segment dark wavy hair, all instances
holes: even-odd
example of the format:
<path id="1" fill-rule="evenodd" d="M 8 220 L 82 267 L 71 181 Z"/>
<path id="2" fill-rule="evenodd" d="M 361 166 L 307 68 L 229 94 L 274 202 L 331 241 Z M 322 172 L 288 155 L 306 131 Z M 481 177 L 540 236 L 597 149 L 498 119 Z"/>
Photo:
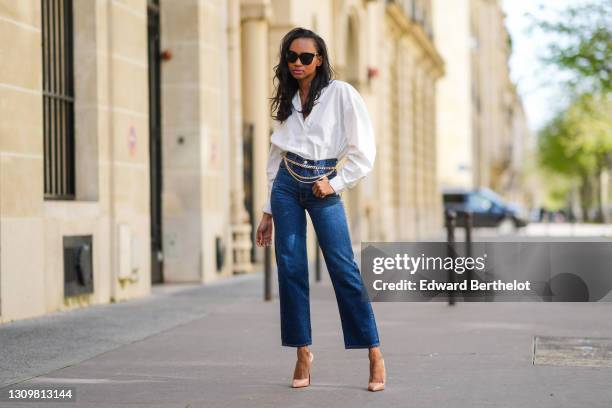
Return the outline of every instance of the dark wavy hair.
<path id="1" fill-rule="evenodd" d="M 306 105 L 302 107 L 302 113 L 308 115 L 311 111 L 316 101 L 319 97 L 322 89 L 326 87 L 332 79 L 334 74 L 333 70 L 329 61 L 326 44 L 322 38 L 314 32 L 304 28 L 299 27 L 291 30 L 282 38 L 279 54 L 279 63 L 274 68 L 275 75 L 273 79 L 275 86 L 275 93 L 271 100 L 271 109 L 273 113 L 272 117 L 282 123 L 292 114 L 292 99 L 299 87 L 298 81 L 292 76 L 288 66 L 286 55 L 290 48 L 292 41 L 298 38 L 310 38 L 314 40 L 317 51 L 322 58 L 322 64 L 316 68 L 316 74 L 311 83 Z"/>

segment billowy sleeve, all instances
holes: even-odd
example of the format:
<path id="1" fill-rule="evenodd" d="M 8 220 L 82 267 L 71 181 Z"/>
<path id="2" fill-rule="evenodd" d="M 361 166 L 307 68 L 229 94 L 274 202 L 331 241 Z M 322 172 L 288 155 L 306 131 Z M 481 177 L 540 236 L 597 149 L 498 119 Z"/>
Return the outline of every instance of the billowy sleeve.
<path id="1" fill-rule="evenodd" d="M 279 165 L 282 158 L 281 155 L 282 151 L 276 144 L 272 143 L 270 148 L 266 170 L 268 183 L 268 187 L 267 200 L 263 208 L 263 212 L 270 214 L 272 214 L 270 198 L 271 196 L 272 185 L 277 174 Z"/>
<path id="2" fill-rule="evenodd" d="M 376 155 L 376 147 L 373 126 L 364 100 L 357 90 L 352 85 L 348 84 L 343 91 L 343 128 L 346 133 L 347 144 L 346 161 L 334 177 L 329 182 L 334 191 L 339 194 L 347 188 L 351 188 L 356 185 L 359 180 L 371 172 L 373 168 Z"/>

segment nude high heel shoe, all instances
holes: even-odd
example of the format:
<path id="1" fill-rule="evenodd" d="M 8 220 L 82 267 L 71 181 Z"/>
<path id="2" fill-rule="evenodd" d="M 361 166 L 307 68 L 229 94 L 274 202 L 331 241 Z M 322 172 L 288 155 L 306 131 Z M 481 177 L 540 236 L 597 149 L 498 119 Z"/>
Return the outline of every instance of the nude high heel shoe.
<path id="1" fill-rule="evenodd" d="M 384 364 L 384 359 L 380 359 L 382 364 L 384 370 L 385 369 L 383 376 L 383 382 L 372 382 L 370 376 L 370 380 L 368 384 L 368 390 L 373 392 L 377 391 L 381 391 L 385 389 L 386 375 L 386 370 Z"/>
<path id="2" fill-rule="evenodd" d="M 292 384 L 292 388 L 297 388 L 306 387 L 310 385 L 310 373 L 312 362 L 314 358 L 313 352 L 309 352 L 309 357 L 308 378 L 298 379 L 293 378 Z"/>

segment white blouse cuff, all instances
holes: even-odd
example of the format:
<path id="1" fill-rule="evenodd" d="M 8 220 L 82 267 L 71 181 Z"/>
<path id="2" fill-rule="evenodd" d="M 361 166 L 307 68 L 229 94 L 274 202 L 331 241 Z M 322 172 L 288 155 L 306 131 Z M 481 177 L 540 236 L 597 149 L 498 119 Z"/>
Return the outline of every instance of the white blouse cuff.
<path id="1" fill-rule="evenodd" d="M 268 200 L 263 207 L 263 212 L 271 215 L 272 213 L 270 201 Z"/>
<path id="2" fill-rule="evenodd" d="M 339 174 L 329 180 L 330 187 L 331 186 L 337 194 L 340 194 L 346 187 L 346 185 Z"/>

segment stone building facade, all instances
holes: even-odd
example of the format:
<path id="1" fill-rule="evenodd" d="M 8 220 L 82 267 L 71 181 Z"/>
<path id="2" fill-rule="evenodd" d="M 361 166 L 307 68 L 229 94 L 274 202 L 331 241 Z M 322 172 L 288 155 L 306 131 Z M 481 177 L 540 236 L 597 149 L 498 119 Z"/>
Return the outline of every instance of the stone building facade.
<path id="1" fill-rule="evenodd" d="M 510 78 L 508 61 L 511 51 L 511 42 L 504 24 L 504 14 L 499 0 L 459 0 L 451 2 L 443 0 L 434 0 L 434 22 L 437 45 L 448 66 L 447 75 L 440 81 L 437 94 L 438 126 L 439 145 L 438 156 L 440 183 L 441 187 L 489 187 L 512 199 L 521 199 L 522 160 L 533 148 L 533 138 L 528 129 L 521 100 Z"/>
<path id="2" fill-rule="evenodd" d="M 67 2 L 15 1 L 3 0 L 0 4 L 0 51 L 2 62 L 0 75 L 0 321 L 24 318 L 87 304 L 103 303 L 147 295 L 150 289 L 150 258 L 147 44 L 147 11 L 144 2 L 74 1 L 70 9 Z M 71 256 L 78 256 L 80 270 L 71 265 L 72 283 L 90 288 L 72 296 L 65 296 L 65 264 Z M 76 245 L 68 237 L 81 242 Z"/>
<path id="3" fill-rule="evenodd" d="M 0 322 L 40 315 L 54 311 L 145 296 L 156 282 L 207 282 L 261 269 L 264 251 L 253 244 L 267 190 L 265 172 L 272 121 L 268 104 L 272 91 L 272 67 L 277 63 L 280 38 L 296 25 L 312 29 L 326 40 L 337 77 L 353 84 L 366 101 L 376 132 L 378 152 L 375 171 L 343 196 L 356 251 L 364 240 L 422 239 L 439 232 L 442 209 L 437 183 L 436 81 L 444 75 L 444 64 L 434 42 L 432 1 L 284 0 L 57 0 L 53 2 L 0 0 L 0 293 Z M 314 231 L 309 224 L 309 255 L 314 259 Z"/>

